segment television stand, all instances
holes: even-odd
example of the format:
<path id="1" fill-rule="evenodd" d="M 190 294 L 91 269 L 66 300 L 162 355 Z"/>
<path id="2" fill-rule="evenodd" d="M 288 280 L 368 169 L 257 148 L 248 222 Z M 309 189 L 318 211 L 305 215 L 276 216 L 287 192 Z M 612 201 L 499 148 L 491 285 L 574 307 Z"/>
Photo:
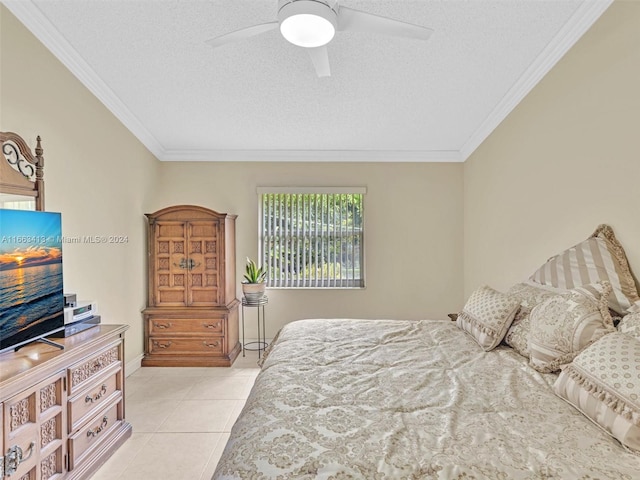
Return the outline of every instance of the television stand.
<path id="1" fill-rule="evenodd" d="M 18 352 L 8 351 L 0 355 L 0 478 L 39 480 L 87 480 L 131 434 L 132 428 L 125 418 L 124 334 L 128 325 L 98 325 L 77 334 L 58 339 L 53 349 L 49 341 L 29 343 Z M 60 344 L 65 350 L 57 349 Z"/>
<path id="2" fill-rule="evenodd" d="M 65 346 L 52 341 L 45 338 L 37 338 L 39 339 L 35 339 L 31 342 L 26 343 L 19 346 L 14 349 L 14 352 L 16 352 L 23 347 L 29 345 L 30 343 L 41 342 L 51 346 L 53 346 L 62 350 L 64 350 Z"/>

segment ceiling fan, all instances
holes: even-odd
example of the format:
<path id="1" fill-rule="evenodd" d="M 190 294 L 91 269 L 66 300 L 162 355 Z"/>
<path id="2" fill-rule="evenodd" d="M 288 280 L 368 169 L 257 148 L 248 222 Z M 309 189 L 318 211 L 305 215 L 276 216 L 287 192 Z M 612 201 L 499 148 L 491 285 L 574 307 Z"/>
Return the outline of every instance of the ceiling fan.
<path id="1" fill-rule="evenodd" d="M 427 40 L 433 31 L 432 29 L 340 6 L 338 0 L 278 0 L 278 20 L 245 28 L 207 40 L 206 43 L 215 48 L 225 44 L 259 35 L 279 27 L 284 38 L 293 44 L 307 49 L 309 53 L 318 77 L 330 76 L 330 70 L 327 45 L 333 38 L 336 31 L 356 31 L 389 35 L 421 40 Z"/>

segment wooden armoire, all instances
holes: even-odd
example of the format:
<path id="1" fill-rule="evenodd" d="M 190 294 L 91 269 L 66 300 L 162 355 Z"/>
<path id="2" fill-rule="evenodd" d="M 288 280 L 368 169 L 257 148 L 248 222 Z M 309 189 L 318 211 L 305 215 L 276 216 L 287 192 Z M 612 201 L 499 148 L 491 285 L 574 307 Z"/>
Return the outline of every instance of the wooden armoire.
<path id="1" fill-rule="evenodd" d="M 238 300 L 236 296 L 235 261 L 235 215 L 220 213 L 203 207 L 183 205 L 169 207 L 147 215 L 148 223 L 148 307 L 143 311 L 145 332 L 145 354 L 142 366 L 230 366 L 240 351 L 238 317 Z"/>

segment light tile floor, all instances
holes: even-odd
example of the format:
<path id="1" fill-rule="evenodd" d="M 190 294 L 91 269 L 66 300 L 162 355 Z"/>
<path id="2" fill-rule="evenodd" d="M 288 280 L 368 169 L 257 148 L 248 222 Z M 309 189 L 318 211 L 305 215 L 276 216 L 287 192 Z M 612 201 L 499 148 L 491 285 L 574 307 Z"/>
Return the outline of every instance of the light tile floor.
<path id="1" fill-rule="evenodd" d="M 246 352 L 246 357 L 239 356 L 230 368 L 161 367 L 142 367 L 127 378 L 125 383 L 126 405 L 126 419 L 133 425 L 133 435 L 113 455 L 91 479 L 96 480 L 150 480 L 211 479 L 228 438 L 230 430 L 242 409 L 259 370 L 256 352 Z"/>

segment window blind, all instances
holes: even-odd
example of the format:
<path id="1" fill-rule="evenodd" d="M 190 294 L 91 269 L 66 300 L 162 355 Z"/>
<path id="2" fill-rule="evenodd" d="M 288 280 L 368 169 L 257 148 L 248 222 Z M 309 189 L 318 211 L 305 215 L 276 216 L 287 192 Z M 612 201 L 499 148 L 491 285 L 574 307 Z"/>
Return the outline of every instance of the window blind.
<path id="1" fill-rule="evenodd" d="M 260 201 L 260 257 L 268 272 L 267 286 L 274 288 L 364 288 L 364 251 L 363 247 L 364 201 L 365 189 L 360 187 L 347 188 L 303 189 L 259 189 Z"/>

